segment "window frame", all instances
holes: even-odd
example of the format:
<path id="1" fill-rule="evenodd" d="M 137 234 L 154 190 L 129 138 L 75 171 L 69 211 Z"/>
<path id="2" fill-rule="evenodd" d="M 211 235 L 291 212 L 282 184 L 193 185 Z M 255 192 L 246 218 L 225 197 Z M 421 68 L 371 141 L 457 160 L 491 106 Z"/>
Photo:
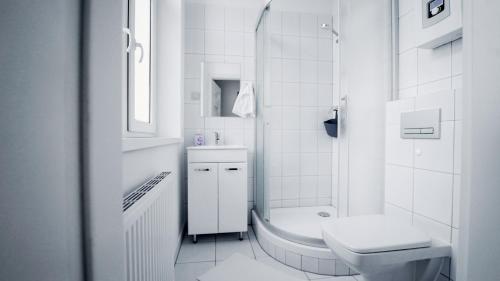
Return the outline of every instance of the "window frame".
<path id="1" fill-rule="evenodd" d="M 135 18 L 134 9 L 130 8 L 138 1 L 150 1 L 150 17 L 149 64 L 149 122 L 140 121 L 135 118 L 135 95 L 134 82 L 132 78 L 134 69 L 130 66 L 135 59 L 135 51 L 134 47 L 130 52 L 126 52 L 128 41 L 127 39 L 124 46 L 125 78 L 125 103 L 124 116 L 126 121 L 124 125 L 125 128 L 124 137 L 154 137 L 157 133 L 157 97 L 155 84 L 156 78 L 156 66 L 154 62 L 156 55 L 156 42 L 154 34 L 156 34 L 155 16 L 156 0 L 126 0 L 126 25 L 130 33 L 132 44 L 135 44 L 134 27 L 132 24 Z"/>

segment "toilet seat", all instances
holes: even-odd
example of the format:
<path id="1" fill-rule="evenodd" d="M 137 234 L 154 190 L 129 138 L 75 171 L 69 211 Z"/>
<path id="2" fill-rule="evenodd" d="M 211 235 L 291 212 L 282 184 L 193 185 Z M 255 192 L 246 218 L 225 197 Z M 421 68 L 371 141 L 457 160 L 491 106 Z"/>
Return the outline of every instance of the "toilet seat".
<path id="1" fill-rule="evenodd" d="M 407 223 L 397 221 L 392 218 L 381 215 L 350 217 L 338 219 L 322 224 L 323 236 L 325 243 L 338 258 L 360 274 L 367 281 L 381 281 L 394 280 L 423 281 L 436 280 L 444 263 L 445 258 L 451 256 L 451 246 L 447 243 L 430 237 L 425 233 Z"/>
<path id="2" fill-rule="evenodd" d="M 432 244 L 432 239 L 427 234 L 416 228 L 408 224 L 401 223 L 392 218 L 381 215 L 370 215 L 365 216 L 341 218 L 323 224 L 323 230 L 328 236 L 333 237 L 339 245 L 350 251 L 361 254 L 365 254 L 392 251 L 413 249 L 430 247 Z"/>

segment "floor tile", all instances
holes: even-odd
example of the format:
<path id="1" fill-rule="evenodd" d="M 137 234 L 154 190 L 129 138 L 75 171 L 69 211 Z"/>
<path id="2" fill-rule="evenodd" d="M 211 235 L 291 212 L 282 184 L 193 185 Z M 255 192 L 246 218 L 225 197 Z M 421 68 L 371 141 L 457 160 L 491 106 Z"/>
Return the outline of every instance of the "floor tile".
<path id="1" fill-rule="evenodd" d="M 270 257 L 266 257 L 264 258 L 257 258 L 257 261 L 259 261 L 276 269 L 282 271 L 295 277 L 304 280 L 308 280 L 308 279 L 304 272 L 301 271 L 288 266 L 281 263 L 275 260 L 274 258 Z"/>
<path id="2" fill-rule="evenodd" d="M 251 258 L 255 258 L 251 245 L 249 240 L 242 240 L 244 241 L 236 240 L 230 240 L 222 241 L 216 240 L 216 260 L 221 261 L 229 257 L 235 253 L 239 253 L 246 256 Z"/>
<path id="3" fill-rule="evenodd" d="M 199 263 L 190 263 L 176 264 L 175 269 L 175 280 L 178 281 L 196 281 L 197 279 L 196 278 L 201 275 L 208 271 L 214 267 L 215 267 L 215 263 L 213 262 L 201 262 Z"/>
<path id="4" fill-rule="evenodd" d="M 211 242 L 215 241 L 215 239 L 216 235 L 212 234 L 207 234 L 209 235 L 197 235 L 197 238 L 198 242 Z M 185 235 L 183 239 L 183 243 L 192 243 L 193 236 L 191 235 Z"/>
<path id="5" fill-rule="evenodd" d="M 235 240 L 239 240 L 239 233 L 223 233 L 221 234 L 217 234 L 216 237 L 217 241 Z M 249 237 L 248 232 L 244 232 L 246 233 L 243 233 L 243 239 L 245 240 L 249 240 Z M 250 227 L 249 228 L 250 230 Z"/>
<path id="6" fill-rule="evenodd" d="M 211 242 L 199 242 L 195 244 L 190 241 L 185 241 L 182 245 L 176 262 L 179 263 L 206 262 L 204 261 L 215 261 L 215 241 Z"/>
<path id="7" fill-rule="evenodd" d="M 333 277 L 331 276 L 324 279 L 315 279 L 313 280 L 324 281 L 356 281 L 358 280 L 351 276 L 339 276 Z"/>

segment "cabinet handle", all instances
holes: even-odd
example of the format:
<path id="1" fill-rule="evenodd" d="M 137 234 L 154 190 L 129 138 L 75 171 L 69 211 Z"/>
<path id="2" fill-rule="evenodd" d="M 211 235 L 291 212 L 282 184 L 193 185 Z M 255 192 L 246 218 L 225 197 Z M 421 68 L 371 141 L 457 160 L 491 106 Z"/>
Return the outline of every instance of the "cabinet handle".
<path id="1" fill-rule="evenodd" d="M 227 168 L 224 170 L 229 171 L 238 171 L 241 169 L 239 168 Z"/>
<path id="2" fill-rule="evenodd" d="M 195 171 L 203 172 L 207 172 L 211 170 L 210 168 L 198 168 L 200 169 L 195 169 Z"/>

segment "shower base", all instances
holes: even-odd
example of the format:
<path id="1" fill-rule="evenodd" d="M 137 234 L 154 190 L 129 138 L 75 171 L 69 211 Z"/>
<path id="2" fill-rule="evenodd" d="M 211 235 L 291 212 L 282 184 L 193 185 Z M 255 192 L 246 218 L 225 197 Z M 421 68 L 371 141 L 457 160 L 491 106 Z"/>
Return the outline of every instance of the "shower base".
<path id="1" fill-rule="evenodd" d="M 322 238 L 320 222 L 330 219 L 336 215 L 336 209 L 330 206 L 324 207 L 314 207 L 280 208 L 271 210 L 271 218 L 272 224 L 262 219 L 254 209 L 252 212 L 252 217 L 253 227 L 258 241 L 265 252 L 277 260 L 282 263 L 300 270 L 317 274 L 339 276 L 352 275 L 356 273 L 351 270 L 328 249 Z M 331 217 L 322 217 L 317 214 L 321 212 L 325 212 L 330 213 Z"/>

